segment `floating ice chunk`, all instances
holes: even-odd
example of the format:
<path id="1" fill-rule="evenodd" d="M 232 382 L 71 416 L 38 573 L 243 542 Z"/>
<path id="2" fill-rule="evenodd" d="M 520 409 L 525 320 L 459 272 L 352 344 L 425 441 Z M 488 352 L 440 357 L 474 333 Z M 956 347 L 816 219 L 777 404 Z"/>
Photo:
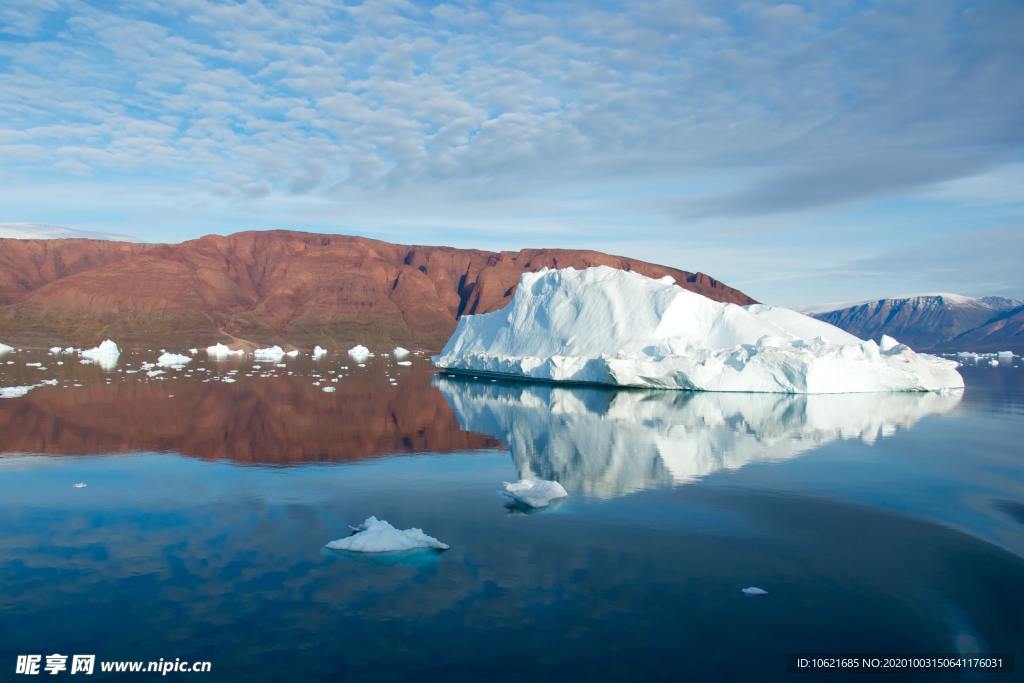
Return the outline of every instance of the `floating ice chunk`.
<path id="1" fill-rule="evenodd" d="M 791 310 L 759 304 L 744 306 L 718 302 L 670 283 L 603 266 L 581 270 L 570 268 L 523 274 L 511 302 L 498 311 L 462 317 L 443 351 L 432 359 L 438 367 L 470 374 L 511 375 L 530 379 L 666 389 L 785 393 L 845 393 L 883 391 L 926 391 L 964 387 L 954 361 L 918 353 L 890 338 L 883 338 L 877 353 L 874 346 L 832 325 Z"/>
<path id="2" fill-rule="evenodd" d="M 996 355 L 1000 358 L 1013 358 L 1015 354 L 1011 351 L 999 351 Z"/>
<path id="3" fill-rule="evenodd" d="M 765 590 L 755 586 L 752 586 L 741 589 L 743 593 L 748 596 L 757 596 L 766 595 L 769 593 Z"/>
<path id="4" fill-rule="evenodd" d="M 158 357 L 156 365 L 163 367 L 173 367 L 180 368 L 192 361 L 192 357 L 184 355 L 166 352 Z"/>
<path id="5" fill-rule="evenodd" d="M 78 482 L 71 485 L 76 489 L 83 489 L 87 487 L 87 484 L 84 482 Z"/>
<path id="6" fill-rule="evenodd" d="M 993 358 L 989 361 L 989 365 L 994 367 L 999 366 L 999 362 L 998 360 Z"/>
<path id="7" fill-rule="evenodd" d="M 539 479 L 523 479 L 515 483 L 504 482 L 505 494 L 513 499 L 530 507 L 537 508 L 547 507 L 554 500 L 567 497 L 568 493 L 559 482 Z"/>
<path id="8" fill-rule="evenodd" d="M 336 391 L 336 387 L 326 386 L 322 388 L 322 391 L 326 393 L 332 393 Z"/>
<path id="9" fill-rule="evenodd" d="M 0 398 L 17 398 L 25 396 L 30 391 L 39 385 L 24 385 L 22 386 L 0 387 Z"/>
<path id="10" fill-rule="evenodd" d="M 146 373 L 148 377 L 153 378 L 165 374 L 164 370 L 155 369 L 149 371 Z"/>
<path id="11" fill-rule="evenodd" d="M 364 346 L 360 345 L 356 345 L 348 350 L 348 355 L 354 359 L 357 363 L 361 363 L 368 359 L 371 355 L 368 349 Z"/>
<path id="12" fill-rule="evenodd" d="M 30 367 L 41 368 L 42 364 L 39 362 L 29 362 L 24 364 L 26 367 Z"/>
<path id="13" fill-rule="evenodd" d="M 239 356 L 244 355 L 245 351 L 241 349 L 233 350 L 221 343 L 216 344 L 206 348 L 206 352 L 209 358 L 217 360 L 222 360 L 227 359 L 233 356 Z"/>
<path id="14" fill-rule="evenodd" d="M 14 348 L 1 342 L 0 343 L 0 356 L 10 352 L 14 351 Z"/>
<path id="15" fill-rule="evenodd" d="M 69 346 L 64 349 L 64 353 L 69 353 L 67 354 L 73 353 L 76 351 L 75 347 Z"/>
<path id="16" fill-rule="evenodd" d="M 198 348 L 190 348 L 189 351 L 190 354 L 194 356 L 194 355 L 198 354 Z"/>
<path id="17" fill-rule="evenodd" d="M 409 366 L 413 365 L 411 361 L 399 361 L 395 364 L 402 366 Z"/>
<path id="18" fill-rule="evenodd" d="M 225 383 L 232 383 L 236 382 L 236 379 L 230 377 L 226 377 L 221 379 L 221 381 Z"/>
<path id="19" fill-rule="evenodd" d="M 403 530 L 397 529 L 387 522 L 371 515 L 359 527 L 353 528 L 354 534 L 348 537 L 332 541 L 325 545 L 329 549 L 371 553 L 401 551 L 422 548 L 428 548 L 446 551 L 450 546 L 426 534 L 419 528 Z"/>
<path id="20" fill-rule="evenodd" d="M 402 359 L 411 354 L 409 350 L 400 346 L 396 346 L 392 351 L 393 356 L 397 359 Z"/>
<path id="21" fill-rule="evenodd" d="M 262 361 L 277 362 L 284 358 L 286 354 L 281 347 L 276 345 L 272 347 L 257 349 L 254 352 L 255 359 L 258 361 Z"/>
<path id="22" fill-rule="evenodd" d="M 63 348 L 59 346 L 56 346 L 49 349 L 49 353 L 55 355 L 61 354 L 63 352 Z"/>
<path id="23" fill-rule="evenodd" d="M 95 362 L 100 365 L 103 369 L 112 369 L 116 367 L 120 354 L 120 350 L 116 343 L 111 340 L 107 339 L 96 347 L 80 351 L 79 354 L 81 358 Z"/>
<path id="24" fill-rule="evenodd" d="M 316 360 L 321 358 L 327 354 L 327 350 L 317 345 L 314 349 L 312 353 L 312 359 Z"/>

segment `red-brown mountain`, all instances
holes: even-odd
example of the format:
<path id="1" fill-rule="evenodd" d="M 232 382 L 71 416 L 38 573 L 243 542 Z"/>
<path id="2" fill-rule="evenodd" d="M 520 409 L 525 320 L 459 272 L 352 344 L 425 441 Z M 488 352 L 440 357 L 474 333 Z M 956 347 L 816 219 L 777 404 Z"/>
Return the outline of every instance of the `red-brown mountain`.
<path id="1" fill-rule="evenodd" d="M 399 343 L 434 349 L 444 344 L 460 315 L 497 310 L 511 298 L 521 273 L 547 267 L 583 267 L 606 265 L 657 277 L 671 275 L 681 286 L 719 301 L 750 304 L 754 299 L 705 275 L 592 251 L 553 249 L 531 249 L 501 253 L 444 247 L 398 245 L 365 238 L 284 231 L 268 231 L 204 237 L 179 244 L 141 244 L 82 239 L 26 240 L 0 239 L 0 341 L 30 345 L 86 345 L 108 337 L 128 345 L 192 346 L 209 344 L 219 339 L 310 347 L 315 344 L 334 347 L 357 343 Z"/>

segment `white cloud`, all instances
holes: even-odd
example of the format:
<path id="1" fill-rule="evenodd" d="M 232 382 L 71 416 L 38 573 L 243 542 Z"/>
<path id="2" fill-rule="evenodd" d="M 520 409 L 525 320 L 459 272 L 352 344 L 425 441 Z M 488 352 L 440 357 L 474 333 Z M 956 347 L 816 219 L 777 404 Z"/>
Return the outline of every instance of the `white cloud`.
<path id="1" fill-rule="evenodd" d="M 124 241 L 137 241 L 132 237 L 127 235 L 78 229 L 54 225 L 34 223 L 0 223 L 0 238 L 17 239 L 42 239 L 79 238 Z"/>

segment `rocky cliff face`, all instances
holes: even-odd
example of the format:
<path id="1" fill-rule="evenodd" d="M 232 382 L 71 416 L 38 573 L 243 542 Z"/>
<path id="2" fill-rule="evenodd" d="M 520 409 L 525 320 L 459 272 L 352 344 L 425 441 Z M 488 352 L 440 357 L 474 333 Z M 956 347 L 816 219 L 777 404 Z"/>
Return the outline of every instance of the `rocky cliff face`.
<path id="1" fill-rule="evenodd" d="M 743 304 L 754 303 L 748 296 L 705 275 L 591 251 L 536 249 L 500 253 L 442 247 L 398 245 L 364 238 L 271 230 L 205 237 L 175 245 L 150 245 L 87 240 L 0 240 L 0 339 L 23 344 L 90 345 L 106 335 L 128 345 L 190 346 L 211 343 L 219 339 L 300 346 L 393 342 L 438 349 L 450 335 L 459 316 L 493 310 L 509 301 L 521 273 L 546 268 L 606 265 L 655 277 L 672 276 L 679 285 L 717 300 Z"/>
<path id="2" fill-rule="evenodd" d="M 954 349 L 982 352 L 989 352 L 1007 350 L 1013 351 L 1018 354 L 1024 354 L 1024 304 L 1002 312 L 984 324 L 963 333 L 949 342 L 947 346 Z"/>
<path id="3" fill-rule="evenodd" d="M 877 339 L 883 334 L 887 334 L 917 350 L 953 350 L 961 348 L 951 340 L 968 331 L 985 324 L 1005 311 L 1020 305 L 1024 302 L 1000 297 L 975 298 L 952 294 L 937 294 L 911 297 L 886 299 L 860 304 L 833 311 L 814 314 L 818 318 L 865 339 Z M 981 350 L 965 347 L 960 350 Z"/>

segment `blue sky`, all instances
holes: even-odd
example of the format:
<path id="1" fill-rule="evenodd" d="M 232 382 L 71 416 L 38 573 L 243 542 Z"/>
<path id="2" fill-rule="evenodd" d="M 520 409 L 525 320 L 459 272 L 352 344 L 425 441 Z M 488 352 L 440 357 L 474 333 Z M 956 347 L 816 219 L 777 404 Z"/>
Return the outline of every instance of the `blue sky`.
<path id="1" fill-rule="evenodd" d="M 1024 4 L 1016 0 L 985 2 L 717 2 L 641 0 L 624 3 L 416 3 L 397 0 L 282 2 L 6 0 L 0 10 L 0 234 L 88 231 L 170 242 L 245 229 L 288 228 L 366 235 L 394 241 L 498 249 L 546 246 L 595 248 L 709 273 L 765 301 L 798 306 L 928 290 L 1024 296 Z"/>

